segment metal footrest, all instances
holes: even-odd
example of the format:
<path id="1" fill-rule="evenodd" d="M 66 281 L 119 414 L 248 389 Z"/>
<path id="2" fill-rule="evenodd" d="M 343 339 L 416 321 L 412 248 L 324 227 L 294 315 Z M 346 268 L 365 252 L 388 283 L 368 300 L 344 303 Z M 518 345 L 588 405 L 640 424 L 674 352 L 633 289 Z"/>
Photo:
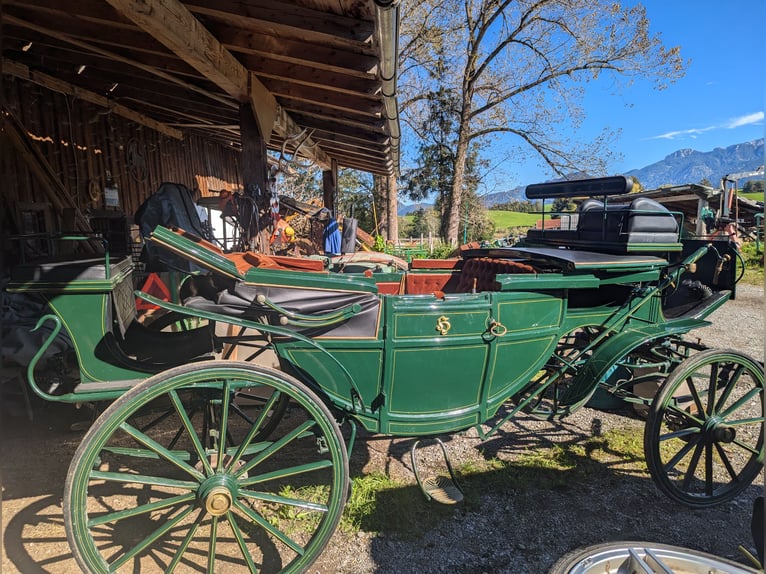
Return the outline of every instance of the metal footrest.
<path id="1" fill-rule="evenodd" d="M 428 498 L 443 504 L 457 504 L 463 500 L 463 493 L 453 481 L 451 478 L 444 476 L 427 477 L 423 482 L 421 488 Z"/>
<path id="2" fill-rule="evenodd" d="M 447 456 L 446 448 L 440 439 L 436 438 L 434 440 L 441 448 L 449 475 L 449 477 L 441 475 L 427 478 L 425 480 L 421 480 L 415 454 L 417 448 L 420 442 L 419 440 L 414 443 L 411 450 L 411 457 L 412 465 L 418 485 L 428 500 L 432 500 L 444 504 L 455 504 L 461 502 L 464 498 L 463 493 L 456 479 L 454 472 Z"/>

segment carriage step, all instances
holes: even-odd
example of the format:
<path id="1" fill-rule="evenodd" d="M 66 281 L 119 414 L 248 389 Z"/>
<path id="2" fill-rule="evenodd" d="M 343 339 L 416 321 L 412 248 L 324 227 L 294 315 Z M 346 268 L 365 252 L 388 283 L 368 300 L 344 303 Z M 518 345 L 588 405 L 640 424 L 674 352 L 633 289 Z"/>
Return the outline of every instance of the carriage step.
<path id="1" fill-rule="evenodd" d="M 432 500 L 444 504 L 456 504 L 463 500 L 463 493 L 458 483 L 447 455 L 446 449 L 442 441 L 438 438 L 432 439 L 440 446 L 449 475 L 449 476 L 440 475 L 426 478 L 425 480 L 421 480 L 418 466 L 415 454 L 420 440 L 415 441 L 411 450 L 411 457 L 412 465 L 418 485 L 425 496 L 427 500 Z"/>
<path id="2" fill-rule="evenodd" d="M 451 478 L 444 476 L 429 477 L 424 480 L 421 488 L 428 498 L 443 504 L 457 504 L 463 500 L 463 493 Z"/>

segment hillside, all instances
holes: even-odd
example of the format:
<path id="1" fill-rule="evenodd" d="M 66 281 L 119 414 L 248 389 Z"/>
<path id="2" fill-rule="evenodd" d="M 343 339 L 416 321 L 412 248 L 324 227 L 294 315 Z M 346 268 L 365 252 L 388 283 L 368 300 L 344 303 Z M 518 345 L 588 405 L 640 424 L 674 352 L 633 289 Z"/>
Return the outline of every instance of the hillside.
<path id="1" fill-rule="evenodd" d="M 764 138 L 756 140 L 714 149 L 710 151 L 699 151 L 691 149 L 680 149 L 670 154 L 660 161 L 644 167 L 628 171 L 624 174 L 636 176 L 646 190 L 668 185 L 676 185 L 699 182 L 706 179 L 716 188 L 724 176 L 733 173 L 751 171 L 764 164 Z M 484 204 L 489 207 L 512 200 L 524 199 L 524 187 L 520 186 L 510 190 L 484 196 Z M 433 205 L 424 203 L 417 205 L 400 205 L 399 215 L 415 212 L 421 206 L 427 209 Z"/>
<path id="2" fill-rule="evenodd" d="M 728 174 L 753 170 L 764 163 L 764 140 L 760 139 L 706 152 L 702 152 L 690 149 L 681 149 L 667 156 L 663 160 L 642 168 L 629 171 L 625 174 L 637 177 L 645 189 L 657 188 L 664 185 L 676 185 L 688 183 L 698 183 L 705 179 L 715 186 L 719 185 L 722 178 Z"/>

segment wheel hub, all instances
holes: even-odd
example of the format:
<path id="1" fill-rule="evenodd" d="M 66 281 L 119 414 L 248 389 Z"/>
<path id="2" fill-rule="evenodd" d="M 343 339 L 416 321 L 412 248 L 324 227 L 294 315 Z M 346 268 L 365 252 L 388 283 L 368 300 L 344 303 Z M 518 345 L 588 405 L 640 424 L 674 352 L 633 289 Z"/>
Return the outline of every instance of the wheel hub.
<path id="1" fill-rule="evenodd" d="M 215 487 L 208 495 L 205 500 L 205 507 L 209 513 L 215 516 L 220 516 L 226 513 L 231 507 L 232 502 L 231 493 L 224 487 Z"/>
<path id="2" fill-rule="evenodd" d="M 228 475 L 214 475 L 205 480 L 200 486 L 198 493 L 198 498 L 208 512 L 214 516 L 221 516 L 227 513 L 232 507 L 238 491 L 236 480 Z"/>
<path id="3" fill-rule="evenodd" d="M 713 435 L 717 443 L 718 442 L 729 443 L 733 442 L 736 436 L 736 432 L 734 428 L 730 426 L 724 425 L 720 425 L 715 428 Z"/>
<path id="4" fill-rule="evenodd" d="M 732 443 L 736 437 L 736 431 L 734 427 L 726 424 L 722 421 L 714 417 L 710 419 L 706 422 L 704 430 L 705 436 L 709 442 L 726 443 Z"/>

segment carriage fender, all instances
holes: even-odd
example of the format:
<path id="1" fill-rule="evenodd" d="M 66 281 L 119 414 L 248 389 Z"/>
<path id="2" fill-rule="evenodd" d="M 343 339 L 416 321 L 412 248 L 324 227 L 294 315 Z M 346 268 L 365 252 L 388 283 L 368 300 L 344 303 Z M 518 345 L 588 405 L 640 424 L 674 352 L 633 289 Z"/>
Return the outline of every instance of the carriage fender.
<path id="1" fill-rule="evenodd" d="M 602 343 L 597 346 L 592 355 L 581 370 L 574 376 L 565 401 L 570 402 L 576 402 L 586 397 L 588 393 L 594 391 L 598 383 L 607 378 L 615 364 L 624 357 L 643 344 L 656 339 L 686 333 L 691 330 L 712 324 L 708 321 L 699 319 L 681 319 L 674 321 L 643 325 L 637 328 L 631 328 L 609 335 Z"/>

